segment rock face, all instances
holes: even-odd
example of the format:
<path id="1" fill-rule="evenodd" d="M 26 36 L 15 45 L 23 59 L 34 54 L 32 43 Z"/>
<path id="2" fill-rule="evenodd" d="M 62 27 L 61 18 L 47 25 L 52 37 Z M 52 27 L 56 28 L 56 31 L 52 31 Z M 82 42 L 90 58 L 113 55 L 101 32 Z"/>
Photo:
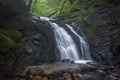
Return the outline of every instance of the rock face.
<path id="1" fill-rule="evenodd" d="M 102 8 L 104 9 L 99 8 L 95 8 L 89 9 L 86 13 L 87 16 L 84 17 L 84 21 L 88 23 L 89 29 L 93 31 L 88 33 L 90 34 L 87 33 L 87 34 L 89 37 L 89 42 L 90 40 L 89 44 L 90 43 L 92 55 L 94 55 L 93 58 L 97 60 L 98 59 L 102 61 L 108 61 L 114 57 L 114 55 L 118 56 L 113 52 L 116 47 L 120 46 L 120 45 L 117 41 L 118 44 L 116 44 L 116 40 L 119 39 L 120 35 L 120 33 L 119 28 L 120 30 L 119 24 L 120 24 L 119 20 L 120 16 L 119 18 L 120 14 L 119 15 L 120 11 L 120 8 L 118 7 L 108 7 L 106 8 Z"/>
<path id="2" fill-rule="evenodd" d="M 78 11 L 71 14 L 70 14 L 63 16 L 58 17 L 60 18 L 55 19 L 62 24 L 63 23 L 68 23 L 68 24 L 72 22 L 76 23 L 76 26 L 81 28 L 86 36 L 90 45 L 91 55 L 94 60 L 100 62 L 108 62 L 113 59 L 115 60 L 115 62 L 119 63 L 120 54 L 119 56 L 120 50 L 120 41 L 120 26 L 119 28 L 120 23 L 119 18 L 120 20 L 120 7 L 115 6 L 111 7 L 103 7 L 99 6 L 97 7 L 91 7 L 82 12 L 80 12 Z M 77 29 L 76 30 L 77 32 Z"/>
<path id="3" fill-rule="evenodd" d="M 27 37 L 23 38 L 23 42 L 25 42 L 27 51 L 28 51 L 28 54 L 23 56 L 20 64 L 22 64 L 22 62 L 28 65 L 38 65 L 44 63 L 54 62 L 56 59 L 56 55 L 54 51 L 55 47 L 55 43 L 56 45 L 55 41 L 54 34 L 51 28 L 49 23 L 45 22 L 42 21 L 38 19 L 32 18 L 33 22 L 32 21 L 33 27 L 32 25 L 33 29 L 32 31 L 34 32 L 31 32 L 29 37 Z"/>

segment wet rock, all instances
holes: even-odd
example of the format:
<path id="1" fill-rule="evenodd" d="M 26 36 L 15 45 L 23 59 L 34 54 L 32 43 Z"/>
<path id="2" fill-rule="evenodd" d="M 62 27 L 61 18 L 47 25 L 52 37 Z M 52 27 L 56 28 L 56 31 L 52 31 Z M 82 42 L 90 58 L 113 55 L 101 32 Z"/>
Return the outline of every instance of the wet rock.
<path id="1" fill-rule="evenodd" d="M 120 73 L 114 69 L 110 70 L 112 69 L 109 69 L 109 66 L 101 65 L 97 64 L 91 65 L 93 64 L 83 64 L 67 63 L 53 63 L 51 64 L 46 64 L 39 66 L 33 66 L 26 68 L 21 72 L 20 70 L 19 72 L 19 68 L 16 72 L 15 75 L 18 75 L 13 77 L 13 78 L 10 79 L 15 80 L 13 79 L 19 80 L 23 79 L 30 80 L 119 80 L 120 78 Z M 20 75 L 24 73 L 25 73 L 27 74 L 23 76 Z M 102 68 L 103 66 L 103 70 Z M 105 67 L 105 71 L 104 69 Z"/>
<path id="2" fill-rule="evenodd" d="M 33 44 L 37 46 L 40 46 L 40 41 L 35 41 L 37 40 L 33 41 Z"/>
<path id="3" fill-rule="evenodd" d="M 42 77 L 40 76 L 36 76 L 31 80 L 42 80 Z"/>
<path id="4" fill-rule="evenodd" d="M 31 48 L 27 46 L 26 49 L 30 55 L 32 52 L 32 48 Z"/>
<path id="5" fill-rule="evenodd" d="M 109 75 L 103 80 L 120 80 L 120 78 L 115 77 L 111 75 Z"/>
<path id="6" fill-rule="evenodd" d="M 82 69 L 80 71 L 82 74 L 92 71 L 96 70 L 96 67 L 92 65 L 87 65 L 85 66 L 79 69 Z"/>
<path id="7" fill-rule="evenodd" d="M 91 72 L 90 75 L 93 79 L 98 80 L 103 80 L 103 78 L 99 73 Z"/>
<path id="8" fill-rule="evenodd" d="M 104 77 L 108 74 L 104 71 L 102 70 L 97 70 L 96 73 L 98 73 Z"/>
<path id="9" fill-rule="evenodd" d="M 41 39 L 39 38 L 43 35 L 40 34 L 37 34 L 36 36 L 35 34 L 33 38 L 37 41 L 40 41 Z"/>
<path id="10" fill-rule="evenodd" d="M 33 67 L 29 69 L 27 73 L 30 75 L 36 75 L 41 73 L 42 72 L 44 71 L 39 67 L 34 67 L 36 68 Z"/>
<path id="11" fill-rule="evenodd" d="M 63 74 L 64 78 L 69 79 L 67 78 L 71 78 L 71 74 L 69 73 L 65 73 Z"/>
<path id="12" fill-rule="evenodd" d="M 65 80 L 65 78 L 63 77 L 59 77 L 56 79 L 61 80 Z"/>
<path id="13" fill-rule="evenodd" d="M 65 63 L 63 62 L 68 63 L 74 63 L 74 61 L 69 59 L 63 59 L 62 62 Z"/>
<path id="14" fill-rule="evenodd" d="M 80 80 L 91 80 L 92 79 L 90 75 L 86 73 L 86 74 L 81 75 Z"/>
<path id="15" fill-rule="evenodd" d="M 120 73 L 114 71 L 109 73 L 111 74 L 111 75 L 115 77 L 119 77 L 120 79 Z"/>
<path id="16" fill-rule="evenodd" d="M 96 68 L 96 66 L 92 65 L 88 65 L 87 67 L 92 70 L 95 70 Z"/>
<path id="17" fill-rule="evenodd" d="M 50 80 L 46 77 L 45 77 L 41 80 Z"/>
<path id="18" fill-rule="evenodd" d="M 103 65 L 99 65 L 98 68 L 104 71 L 107 71 L 108 69 L 108 67 Z"/>
<path id="19" fill-rule="evenodd" d="M 72 72 L 74 73 L 72 74 L 74 79 L 76 80 L 80 79 L 78 78 L 81 77 L 80 73 L 76 73 Z"/>

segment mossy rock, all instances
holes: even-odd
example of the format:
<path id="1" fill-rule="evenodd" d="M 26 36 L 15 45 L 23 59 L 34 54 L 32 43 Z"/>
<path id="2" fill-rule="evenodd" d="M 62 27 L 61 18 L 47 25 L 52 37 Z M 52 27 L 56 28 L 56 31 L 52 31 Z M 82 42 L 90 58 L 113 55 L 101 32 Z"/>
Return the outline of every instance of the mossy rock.
<path id="1" fill-rule="evenodd" d="M 19 30 L 21 28 L 20 24 L 16 21 L 12 20 L 14 21 L 5 22 L 3 23 L 4 29 L 9 30 Z"/>
<path id="2" fill-rule="evenodd" d="M 22 37 L 22 33 L 20 31 L 16 30 L 10 30 L 0 29 L 0 32 L 5 35 L 14 39 L 14 40 L 19 39 Z"/>
<path id="3" fill-rule="evenodd" d="M 14 40 L 19 39 L 22 37 L 22 33 L 19 31 L 15 30 L 11 31 L 13 30 L 9 31 L 8 31 L 10 35 L 10 38 L 11 36 Z"/>
<path id="4" fill-rule="evenodd" d="M 9 49 L 10 48 L 14 47 L 16 44 L 12 39 L 8 37 L 3 34 L 0 33 L 0 53 L 2 51 L 3 52 Z"/>
<path id="5" fill-rule="evenodd" d="M 10 37 L 10 35 L 7 30 L 3 29 L 0 29 L 0 33 Z"/>

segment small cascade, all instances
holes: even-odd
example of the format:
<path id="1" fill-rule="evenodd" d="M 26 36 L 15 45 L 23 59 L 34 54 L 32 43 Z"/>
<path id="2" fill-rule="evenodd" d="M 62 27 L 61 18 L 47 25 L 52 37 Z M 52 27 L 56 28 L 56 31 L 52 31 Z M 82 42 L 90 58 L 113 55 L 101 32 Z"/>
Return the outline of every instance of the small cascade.
<path id="1" fill-rule="evenodd" d="M 50 23 L 51 25 L 54 29 L 55 37 L 57 42 L 57 46 L 60 51 L 61 59 L 61 60 L 66 59 L 75 60 L 79 60 L 80 59 L 78 53 L 77 48 L 71 36 L 70 37 L 70 33 L 69 35 L 66 30 L 55 23 Z"/>
<path id="2" fill-rule="evenodd" d="M 91 60 L 90 54 L 89 45 L 86 39 L 86 38 L 82 32 L 81 31 L 82 35 L 81 37 L 76 31 L 75 33 L 75 31 L 70 25 L 66 24 L 67 27 L 79 38 L 81 50 L 81 55 L 82 53 L 81 58 L 83 60 Z"/>
<path id="3" fill-rule="evenodd" d="M 82 55 L 80 56 L 78 52 L 78 49 L 74 41 L 74 38 L 73 40 L 71 36 L 67 31 L 67 30 L 55 23 L 50 21 L 51 19 L 44 17 L 40 17 L 41 20 L 49 22 L 54 32 L 57 45 L 55 46 L 59 49 L 60 55 L 61 60 L 66 59 L 68 59 L 76 61 L 76 63 L 80 63 L 79 62 L 81 63 L 82 60 L 83 63 L 87 62 L 83 60 L 87 60 L 88 63 L 90 59 L 91 60 L 90 54 L 89 47 L 87 40 L 83 33 L 81 31 L 82 35 L 81 37 L 73 28 L 71 28 L 73 27 L 67 24 L 66 25 L 72 33 L 76 35 L 76 36 L 79 40 L 80 41 L 81 53 Z"/>

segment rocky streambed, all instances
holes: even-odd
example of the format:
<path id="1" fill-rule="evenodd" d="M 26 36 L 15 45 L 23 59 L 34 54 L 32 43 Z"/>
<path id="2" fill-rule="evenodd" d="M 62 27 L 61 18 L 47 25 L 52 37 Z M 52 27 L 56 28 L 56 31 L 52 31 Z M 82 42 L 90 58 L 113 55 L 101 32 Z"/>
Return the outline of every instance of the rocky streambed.
<path id="1" fill-rule="evenodd" d="M 97 64 L 93 64 L 89 63 L 85 64 L 67 63 L 65 62 L 63 63 L 59 62 L 57 63 L 53 63 L 49 64 L 47 63 L 42 65 L 36 66 L 27 66 L 23 67 L 15 68 L 7 73 L 6 78 L 6 80 L 120 80 L 120 72 L 117 68 L 113 66 L 109 66 Z"/>

